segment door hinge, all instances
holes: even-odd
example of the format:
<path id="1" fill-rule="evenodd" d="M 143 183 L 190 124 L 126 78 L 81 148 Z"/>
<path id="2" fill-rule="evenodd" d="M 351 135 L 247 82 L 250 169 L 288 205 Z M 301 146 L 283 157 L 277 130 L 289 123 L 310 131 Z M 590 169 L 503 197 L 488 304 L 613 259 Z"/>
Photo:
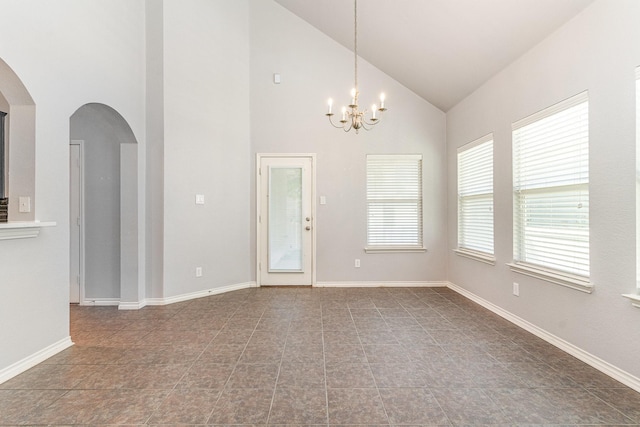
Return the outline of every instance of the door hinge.
<path id="1" fill-rule="evenodd" d="M 79 218 L 78 216 L 76 222 L 78 227 L 79 225 L 80 227 L 81 223 L 80 216 Z"/>
<path id="2" fill-rule="evenodd" d="M 259 271 L 261 271 L 261 261 L 258 266 Z"/>
<path id="3" fill-rule="evenodd" d="M 80 276 L 78 275 L 76 276 L 77 282 L 76 281 L 77 285 L 80 285 Z"/>

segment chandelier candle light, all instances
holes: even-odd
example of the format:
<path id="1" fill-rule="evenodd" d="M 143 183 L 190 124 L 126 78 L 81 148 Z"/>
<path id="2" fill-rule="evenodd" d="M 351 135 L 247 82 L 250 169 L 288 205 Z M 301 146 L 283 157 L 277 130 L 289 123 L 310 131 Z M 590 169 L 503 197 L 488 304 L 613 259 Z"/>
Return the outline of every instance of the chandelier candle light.
<path id="1" fill-rule="evenodd" d="M 333 100 L 329 98 L 328 105 L 328 111 L 326 114 L 330 122 L 334 127 L 343 129 L 346 133 L 355 128 L 356 134 L 360 129 L 369 130 L 380 121 L 380 117 L 375 116 L 379 111 L 381 116 L 386 109 L 384 104 L 385 98 L 384 93 L 380 95 L 380 106 L 373 104 L 371 108 L 371 118 L 366 118 L 367 110 L 360 111 L 358 108 L 358 64 L 357 41 L 357 0 L 354 0 L 354 68 L 355 82 L 354 87 L 351 91 L 351 103 L 346 107 L 342 106 L 340 124 L 336 125 L 332 120 L 333 112 Z"/>

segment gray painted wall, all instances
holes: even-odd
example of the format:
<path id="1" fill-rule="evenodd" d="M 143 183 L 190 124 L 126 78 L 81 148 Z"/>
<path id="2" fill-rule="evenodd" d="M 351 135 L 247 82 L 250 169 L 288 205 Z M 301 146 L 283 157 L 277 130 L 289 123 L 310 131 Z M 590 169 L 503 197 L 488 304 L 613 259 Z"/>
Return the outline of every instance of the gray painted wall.
<path id="1" fill-rule="evenodd" d="M 635 117 L 635 67 L 640 65 L 640 26 L 640 2 L 632 0 L 597 1 L 578 16 L 484 85 L 447 114 L 449 206 L 449 249 L 456 248 L 456 148 L 490 132 L 494 132 L 495 231 L 496 265 L 490 266 L 449 253 L 449 277 L 452 282 L 572 344 L 636 376 L 640 376 L 637 355 L 640 351 L 640 331 L 637 327 L 640 311 L 632 306 L 621 294 L 635 291 Z M 511 272 L 505 263 L 512 261 L 511 123 L 585 90 L 589 90 L 590 126 L 590 230 L 591 277 L 596 287 L 591 295 Z M 520 297 L 512 296 L 512 282 L 520 283 Z"/>
<path id="2" fill-rule="evenodd" d="M 392 281 L 446 281 L 446 169 L 445 114 L 363 60 L 358 61 L 361 103 L 367 105 L 377 102 L 380 92 L 386 92 L 388 111 L 376 130 L 346 133 L 332 127 L 325 116 L 328 98 L 334 98 L 334 109 L 338 111 L 347 102 L 353 82 L 353 53 L 346 49 L 276 3 L 253 0 L 251 6 L 251 155 L 247 160 L 251 166 L 251 183 L 252 277 L 255 275 L 255 153 L 317 153 L 317 196 L 326 196 L 327 205 L 318 205 L 315 224 L 317 235 L 317 282 Z M 365 254 L 366 234 L 366 157 L 367 153 L 423 153 L 424 225 L 424 240 L 428 253 Z M 277 85 L 273 83 L 273 73 L 281 73 L 282 83 Z M 361 268 L 354 268 L 355 258 L 361 259 Z"/>
<path id="3" fill-rule="evenodd" d="M 250 234 L 248 189 L 249 185 L 249 37 L 248 1 L 173 0 L 164 2 L 164 65 L 163 69 L 164 83 L 164 172 L 164 224 L 163 297 L 187 294 L 213 288 L 251 281 L 248 259 Z M 195 205 L 195 194 L 205 195 L 205 205 Z M 203 267 L 203 277 L 195 278 L 195 267 Z"/>

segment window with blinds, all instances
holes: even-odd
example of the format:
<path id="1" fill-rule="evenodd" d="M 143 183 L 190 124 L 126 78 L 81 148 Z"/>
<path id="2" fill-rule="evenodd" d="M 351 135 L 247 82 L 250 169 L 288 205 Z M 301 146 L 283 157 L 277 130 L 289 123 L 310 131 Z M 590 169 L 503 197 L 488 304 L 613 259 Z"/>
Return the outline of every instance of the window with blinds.
<path id="1" fill-rule="evenodd" d="M 402 251 L 423 250 L 422 225 L 422 155 L 367 155 L 367 251 Z"/>
<path id="2" fill-rule="evenodd" d="M 571 287 L 590 287 L 589 278 L 589 148 L 588 93 L 584 92 L 513 124 L 514 243 L 514 264 L 530 267 L 542 278 Z"/>
<path id="3" fill-rule="evenodd" d="M 457 159 L 458 173 L 458 248 L 456 252 L 461 255 L 479 259 L 488 262 L 495 262 L 494 251 L 493 183 L 493 134 L 489 134 L 458 149 Z"/>

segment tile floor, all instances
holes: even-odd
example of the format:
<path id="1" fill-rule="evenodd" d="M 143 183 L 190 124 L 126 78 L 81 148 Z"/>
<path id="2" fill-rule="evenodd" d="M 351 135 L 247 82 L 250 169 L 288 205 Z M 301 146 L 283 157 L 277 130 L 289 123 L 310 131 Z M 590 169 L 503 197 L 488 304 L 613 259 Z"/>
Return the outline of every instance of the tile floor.
<path id="1" fill-rule="evenodd" d="M 179 425 L 533 425 L 640 425 L 640 394 L 639 394 L 446 288 L 374 289 L 263 288 L 238 291 L 161 307 L 148 307 L 138 311 L 122 311 L 109 307 L 71 307 L 71 334 L 76 345 L 0 386 L 0 425 Z"/>

